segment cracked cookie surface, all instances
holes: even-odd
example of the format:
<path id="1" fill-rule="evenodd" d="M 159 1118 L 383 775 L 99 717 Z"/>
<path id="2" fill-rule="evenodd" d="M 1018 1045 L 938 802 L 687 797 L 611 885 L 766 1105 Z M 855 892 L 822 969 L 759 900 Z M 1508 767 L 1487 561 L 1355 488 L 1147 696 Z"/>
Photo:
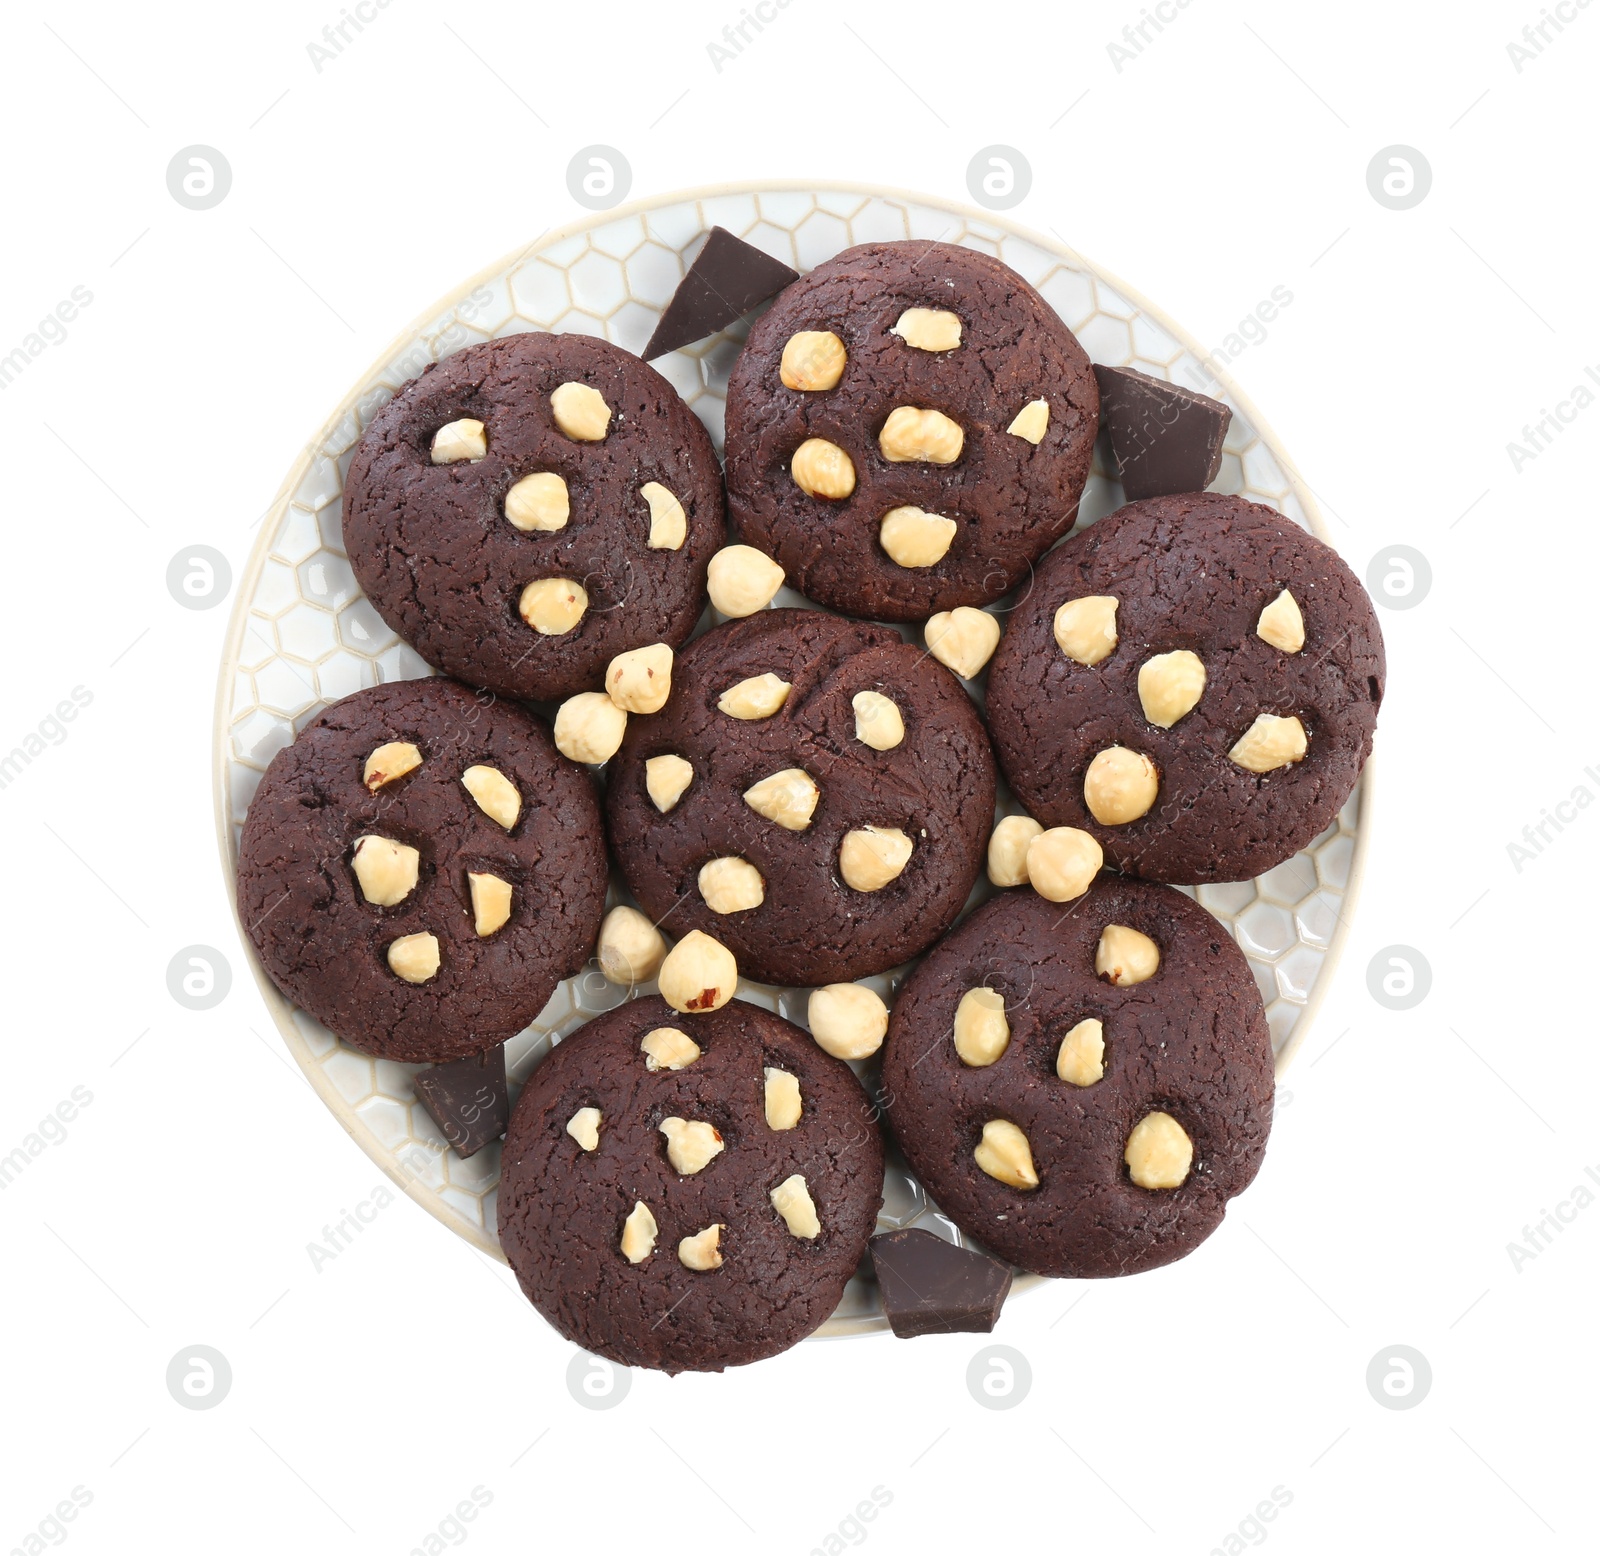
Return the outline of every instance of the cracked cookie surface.
<path id="1" fill-rule="evenodd" d="M 884 1051 L 883 1078 L 887 1120 L 916 1174 L 943 1212 L 993 1253 L 1037 1274 L 1076 1278 L 1131 1274 L 1183 1257 L 1217 1228 L 1229 1199 L 1249 1185 L 1259 1168 L 1273 1116 L 1273 1054 L 1262 1002 L 1249 966 L 1223 925 L 1192 900 L 1165 886 L 1105 874 L 1085 896 L 1066 906 L 1049 902 L 1022 886 L 985 903 L 921 963 L 897 998 Z M 1154 1113 L 1175 1121 L 1192 1146 L 1192 1161 L 1179 1187 L 1151 1189 L 1134 1182 L 1126 1156 L 1136 1127 Z M 953 1034 L 961 1001 L 972 988 L 988 988 L 1003 1002 L 1007 1039 L 998 1057 L 980 1065 L 962 1062 Z M 1155 942 L 1161 962 L 1152 976 L 1122 988 L 1096 975 L 1097 949 L 1107 925 L 1124 926 Z M 980 1167 L 975 1155 L 992 1120 L 1014 1125 L 1026 1142 L 1038 1186 L 1019 1189 Z M 1079 1085 L 1058 1073 L 1063 1040 L 1086 1020 L 1100 1022 L 1100 1079 L 1076 1067 Z"/>
<path id="2" fill-rule="evenodd" d="M 880 620 L 919 621 L 943 609 L 993 602 L 1021 581 L 1033 561 L 1071 527 L 1090 465 L 1098 423 L 1098 390 L 1089 360 L 1068 327 L 1033 288 L 999 259 L 955 244 L 902 241 L 861 245 L 835 256 L 786 289 L 752 329 L 730 375 L 725 422 L 729 516 L 741 539 L 776 558 L 796 588 L 828 608 Z M 960 453 L 948 463 L 887 457 L 879 437 L 905 408 L 940 414 L 961 429 Z M 837 501 L 809 494 L 794 479 L 794 454 L 811 438 L 842 448 L 853 470 L 853 489 Z M 898 547 L 885 516 L 907 507 L 949 522 L 916 560 L 902 566 L 884 545 Z M 833 336 L 836 344 L 813 356 L 819 372 L 796 380 L 829 385 L 796 389 L 784 380 L 786 346 L 801 333 Z M 1044 429 L 1009 431 L 1026 406 L 1043 399 L 1049 407 Z M 927 313 L 956 316 L 960 344 L 933 349 L 952 339 L 950 320 L 928 321 Z M 922 325 L 901 322 L 913 311 Z"/>
<path id="3" fill-rule="evenodd" d="M 713 629 L 681 651 L 674 666 L 672 695 L 661 713 L 633 720 L 609 770 L 607 804 L 613 850 L 642 908 L 672 936 L 700 929 L 729 947 L 746 977 L 799 986 L 847 982 L 897 965 L 929 946 L 959 913 L 982 865 L 994 808 L 995 772 L 986 734 L 972 703 L 953 675 L 891 629 L 809 611 L 778 608 Z M 767 717 L 736 717 L 721 706 L 730 690 L 752 682 L 778 696 L 769 677 L 789 688 Z M 780 812 L 800 826 L 784 826 L 762 811 L 781 809 L 758 784 L 797 772 L 814 786 L 815 796 L 796 778 L 799 802 Z M 651 792 L 652 761 L 675 758 L 682 788 L 664 812 Z M 849 885 L 874 870 L 897 872 L 872 890 Z M 753 702 L 732 704 L 748 712 L 768 706 L 752 691 Z"/>
<path id="4" fill-rule="evenodd" d="M 551 701 L 600 686 L 606 665 L 619 652 L 662 641 L 675 646 L 690 634 L 704 606 L 706 568 L 725 535 L 721 476 L 708 434 L 663 376 L 631 354 L 592 336 L 528 332 L 468 347 L 425 369 L 380 410 L 358 444 L 344 487 L 343 537 L 356 578 L 379 614 L 431 664 L 461 680 L 514 697 Z M 586 603 L 575 624 L 559 634 L 536 631 L 519 612 L 524 589 L 544 578 L 580 584 Z M 552 395 L 574 382 L 598 392 L 610 414 L 600 439 L 579 439 L 562 430 Z M 464 419 L 483 426 L 483 456 L 434 463 L 435 436 Z M 536 519 L 511 503 L 523 523 L 557 528 L 521 528 L 506 515 L 513 486 L 533 475 L 556 477 L 565 493 L 547 485 Z M 684 536 L 674 547 L 654 528 L 650 486 L 664 487 L 683 508 Z"/>
<path id="5" fill-rule="evenodd" d="M 1100 841 L 1107 863 L 1125 873 L 1180 884 L 1249 880 L 1288 859 L 1335 821 L 1369 754 L 1386 675 L 1383 641 L 1373 608 L 1360 582 L 1331 548 L 1276 511 L 1231 495 L 1199 493 L 1148 498 L 1101 519 L 1042 559 L 1027 597 L 1012 614 L 989 669 L 987 709 L 996 755 L 1018 799 L 1042 825 L 1083 827 Z M 1093 812 L 1086 789 L 1095 760 L 1113 748 L 1149 759 L 1156 782 L 1135 802 L 1149 806 L 1130 820 L 1107 824 Z M 1198 660 L 1204 676 L 1196 701 L 1166 726 L 1153 721 L 1184 707 L 1196 684 L 1165 708 L 1142 673 L 1159 655 Z M 1243 765 L 1232 755 L 1260 716 L 1299 724 L 1299 734 L 1264 771 Z M 1098 636 L 1059 628 L 1057 614 L 1077 600 L 1116 602 L 1114 623 Z M 1287 741 L 1293 726 L 1271 724 Z"/>
<path id="6" fill-rule="evenodd" d="M 274 985 L 347 1043 L 369 1053 L 405 1062 L 448 1061 L 487 1049 L 514 1035 L 538 1015 L 562 978 L 578 973 L 593 948 L 604 905 L 607 873 L 600 808 L 589 775 L 557 753 L 542 722 L 519 707 L 444 679 L 428 678 L 364 689 L 328 707 L 273 759 L 249 808 L 240 845 L 237 876 L 239 917 Z M 396 972 L 390 948 L 430 935 L 438 968 L 420 982 Z M 475 784 L 503 817 L 514 792 L 517 815 L 509 827 L 494 818 L 463 781 L 469 770 L 487 768 L 510 786 Z M 416 749 L 388 764 L 397 775 L 373 787 L 368 761 L 385 746 Z M 358 874 L 357 853 L 373 850 Z M 502 909 L 506 919 L 484 933 Z"/>
<path id="7" fill-rule="evenodd" d="M 526 1296 L 561 1334 L 591 1352 L 627 1365 L 667 1370 L 717 1370 L 778 1354 L 829 1318 L 863 1255 L 881 1200 L 884 1155 L 870 1100 L 846 1064 L 826 1054 L 792 1023 L 739 999 L 714 1012 L 684 1017 L 655 996 L 629 1001 L 569 1034 L 536 1069 L 518 1099 L 504 1149 L 498 1213 L 500 1242 Z M 640 1042 L 658 1027 L 687 1033 L 700 1052 L 680 1068 L 650 1068 Z M 715 1131 L 715 1155 L 681 1172 L 669 1155 L 668 1120 L 683 1120 L 689 1134 Z M 813 1236 L 799 1235 L 773 1202 L 773 1191 L 799 1175 L 817 1222 Z M 768 1112 L 768 1076 L 779 1071 L 797 1084 L 800 1115 L 794 1123 Z"/>

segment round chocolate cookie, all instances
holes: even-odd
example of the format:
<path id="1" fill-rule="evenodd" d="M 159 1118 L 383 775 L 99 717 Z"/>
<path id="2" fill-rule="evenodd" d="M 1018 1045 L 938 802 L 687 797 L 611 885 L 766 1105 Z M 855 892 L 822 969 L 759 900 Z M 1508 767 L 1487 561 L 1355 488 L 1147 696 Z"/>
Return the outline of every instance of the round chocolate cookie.
<path id="1" fill-rule="evenodd" d="M 1107 862 L 1125 873 L 1182 884 L 1247 880 L 1287 860 L 1335 821 L 1368 756 L 1385 681 L 1385 652 L 1372 605 L 1356 577 L 1331 548 L 1276 511 L 1226 494 L 1197 493 L 1156 497 L 1126 506 L 1069 540 L 1042 561 L 990 664 L 986 705 L 997 754 L 1017 798 L 1043 825 L 1083 827 L 1100 840 Z"/>
<path id="2" fill-rule="evenodd" d="M 601 815 L 589 775 L 556 752 L 544 724 L 520 708 L 447 680 L 422 678 L 361 690 L 325 709 L 270 764 L 249 809 L 238 854 L 238 913 L 268 975 L 283 994 L 355 1048 L 400 1062 L 447 1061 L 485 1050 L 517 1033 L 539 1014 L 561 979 L 580 971 L 595 944 L 608 884 Z"/>
<path id="3" fill-rule="evenodd" d="M 1191 899 L 1167 887 L 1106 875 L 1081 899 L 1065 907 L 1018 888 L 988 901 L 921 963 L 897 998 L 887 1039 L 882 1072 L 889 1122 L 913 1169 L 942 1212 L 991 1251 L 1036 1274 L 1078 1278 L 1127 1274 L 1169 1263 L 1193 1249 L 1219 1225 L 1229 1200 L 1253 1181 L 1263 1154 L 1273 1114 L 1273 1055 L 1261 998 L 1245 958 L 1222 925 Z"/>
<path id="4" fill-rule="evenodd" d="M 870 1101 L 847 1065 L 821 1051 L 804 1032 L 775 1015 L 737 999 L 716 1011 L 684 1018 L 656 996 L 631 1001 L 591 1021 L 558 1045 L 525 1085 L 513 1114 L 502 1158 L 498 1216 L 500 1242 L 526 1296 L 562 1335 L 589 1351 L 629 1366 L 715 1371 L 777 1354 L 812 1332 L 831 1315 L 865 1250 L 882 1197 L 883 1147 Z"/>
<path id="5" fill-rule="evenodd" d="M 953 607 L 993 602 L 1018 583 L 1034 560 L 1072 526 L 1097 434 L 1099 395 L 1089 359 L 1058 314 L 1018 274 L 993 256 L 951 244 L 902 241 L 863 245 L 843 252 L 786 289 L 753 328 L 730 376 L 725 414 L 729 512 L 741 539 L 777 558 L 793 585 L 818 602 L 851 615 L 910 622 Z"/>
<path id="6" fill-rule="evenodd" d="M 429 366 L 378 413 L 358 444 L 344 487 L 343 535 L 354 573 L 379 614 L 428 661 L 450 675 L 508 696 L 552 700 L 600 687 L 607 664 L 617 653 L 660 641 L 675 646 L 689 636 L 703 608 L 707 564 L 724 539 L 724 508 L 718 462 L 704 428 L 662 375 L 631 354 L 595 337 L 534 332 L 473 345 Z"/>
<path id="7" fill-rule="evenodd" d="M 816 612 L 779 608 L 714 628 L 677 656 L 670 699 L 658 715 L 630 720 L 624 744 L 609 768 L 607 813 L 614 852 L 640 905 L 672 935 L 700 929 L 730 948 L 747 978 L 799 986 L 851 981 L 899 964 L 929 946 L 960 912 L 983 862 L 994 806 L 995 770 L 982 723 L 955 676 L 889 629 Z"/>

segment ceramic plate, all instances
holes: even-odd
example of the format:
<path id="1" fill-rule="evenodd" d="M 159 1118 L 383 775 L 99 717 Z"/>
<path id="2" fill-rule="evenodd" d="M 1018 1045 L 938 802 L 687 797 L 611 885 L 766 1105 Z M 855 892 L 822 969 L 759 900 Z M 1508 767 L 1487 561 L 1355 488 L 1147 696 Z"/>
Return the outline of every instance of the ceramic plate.
<path id="1" fill-rule="evenodd" d="M 469 281 L 403 335 L 346 397 L 297 462 L 268 515 L 239 587 L 221 668 L 216 721 L 217 816 L 222 863 L 231 889 L 240 829 L 257 783 L 273 756 L 328 704 L 366 686 L 432 673 L 361 596 L 341 545 L 341 493 L 352 450 L 375 412 L 426 364 L 475 342 L 528 330 L 588 333 L 638 352 L 711 226 L 721 225 L 803 272 L 858 242 L 913 238 L 961 243 L 997 255 L 1039 289 L 1098 363 L 1130 366 L 1212 392 L 1234 413 L 1216 488 L 1264 503 L 1326 539 L 1312 499 L 1277 440 L 1246 399 L 1201 367 L 1201 349 L 1149 303 L 1067 247 L 995 217 L 929 198 L 855 188 L 782 186 L 711 189 L 621 208 L 552 233 Z M 413 1067 L 358 1054 L 281 997 L 257 969 L 257 981 L 289 1050 L 337 1120 L 389 1177 L 451 1229 L 497 1259 L 498 1143 L 465 1162 L 455 1157 L 412 1092 Z M 1363 804 L 1372 784 L 1369 771 L 1334 824 L 1305 851 L 1253 882 L 1189 889 L 1226 926 L 1246 953 L 1266 1002 L 1280 1076 L 1304 1035 L 1347 932 L 1359 870 Z M 559 990 L 536 1021 L 507 1045 L 513 1089 L 563 1036 L 630 995 L 605 982 L 594 964 Z M 746 330 L 743 324 L 656 362 L 721 445 L 725 385 Z M 880 1228 L 920 1224 L 961 1241 L 892 1152 Z M 822 1335 L 888 1331 L 871 1282 L 857 1277 Z M 807 992 L 744 983 L 739 994 L 804 1026 Z M 1123 494 L 1096 463 L 1080 512 L 1086 524 L 1120 506 Z M 907 968 L 870 980 L 890 1000 Z M 786 588 L 777 604 L 810 604 Z M 1039 1277 L 1019 1277 L 1015 1290 L 1041 1284 Z M 614 883 L 611 901 L 630 900 Z"/>

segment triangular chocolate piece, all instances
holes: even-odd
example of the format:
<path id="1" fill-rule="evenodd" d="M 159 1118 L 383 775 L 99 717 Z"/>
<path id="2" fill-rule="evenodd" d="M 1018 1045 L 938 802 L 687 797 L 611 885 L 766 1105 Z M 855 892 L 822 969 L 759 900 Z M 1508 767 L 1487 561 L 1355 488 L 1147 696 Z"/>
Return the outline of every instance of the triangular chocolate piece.
<path id="1" fill-rule="evenodd" d="M 868 1245 L 879 1286 L 881 1300 L 893 1333 L 901 1339 L 936 1333 L 987 1333 L 992 1331 L 1012 1282 L 1010 1267 L 982 1253 L 959 1247 L 924 1229 L 905 1229 L 871 1238 Z"/>
<path id="2" fill-rule="evenodd" d="M 1131 368 L 1094 366 L 1101 397 L 1101 417 L 1128 502 L 1160 495 L 1204 490 L 1217 475 L 1232 411 L 1216 400 Z"/>
<path id="3" fill-rule="evenodd" d="M 509 1108 L 504 1044 L 500 1044 L 488 1052 L 422 1070 L 414 1077 L 414 1093 L 444 1132 L 445 1139 L 460 1158 L 468 1158 L 507 1131 Z"/>
<path id="4" fill-rule="evenodd" d="M 648 361 L 721 330 L 799 278 L 796 271 L 721 227 L 712 228 L 702 249 L 671 298 L 641 356 Z"/>

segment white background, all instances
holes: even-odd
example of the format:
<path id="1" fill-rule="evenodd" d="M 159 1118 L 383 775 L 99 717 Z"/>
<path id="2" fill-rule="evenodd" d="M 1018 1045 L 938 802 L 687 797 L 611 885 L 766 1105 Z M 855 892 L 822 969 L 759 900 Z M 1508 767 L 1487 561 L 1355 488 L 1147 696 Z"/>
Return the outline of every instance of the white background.
<path id="1" fill-rule="evenodd" d="M 1600 365 L 1594 285 L 1592 88 L 1600 55 L 1600 8 L 1580 11 L 1519 74 L 1506 52 L 1538 5 L 1277 7 L 1196 0 L 1119 71 L 1107 54 L 1138 4 L 861 5 L 795 0 L 720 73 L 706 50 L 740 5 L 446 6 L 396 0 L 318 72 L 306 48 L 340 12 L 327 4 L 82 6 L 13 14 L 1 122 L 10 180 L 0 356 L 78 285 L 94 302 L 0 394 L 6 455 L 6 750 L 80 686 L 93 702 L 0 796 L 5 829 L 7 1018 L 0 1155 L 81 1086 L 93 1100 L 5 1189 L 0 1550 L 20 1549 L 76 1486 L 93 1500 L 38 1538 L 95 1551 L 413 1551 L 441 1528 L 474 1550 L 795 1550 L 1227 1549 L 1227 1536 L 1287 1551 L 1577 1549 L 1589 1532 L 1600 1205 L 1582 1211 L 1519 1272 L 1506 1246 L 1599 1166 L 1593 885 L 1600 815 L 1586 808 L 1518 871 L 1507 846 L 1581 784 L 1596 796 L 1593 407 L 1518 473 L 1506 446 Z M 574 217 L 566 163 L 594 141 L 625 151 L 636 197 L 727 179 L 858 179 L 965 200 L 968 159 L 991 142 L 1022 149 L 1035 180 L 1015 219 L 1066 238 L 1214 345 L 1279 284 L 1295 299 L 1232 371 L 1285 441 L 1355 569 L 1398 542 L 1427 556 L 1434 583 L 1420 606 L 1383 612 L 1392 672 L 1379 740 L 1369 875 L 1343 965 L 1292 1073 L 1262 1175 L 1193 1258 L 1128 1282 L 1054 1284 L 1008 1306 L 996 1337 L 1029 1359 L 1033 1387 L 1011 1410 L 980 1409 L 965 1384 L 979 1337 L 817 1342 L 730 1376 L 639 1377 L 614 1410 L 579 1409 L 565 1387 L 571 1352 L 524 1303 L 508 1276 L 402 1198 L 317 1274 L 305 1246 L 382 1182 L 289 1065 L 250 979 L 218 865 L 211 806 L 212 700 L 227 609 L 182 611 L 163 582 L 174 552 L 203 541 L 243 568 L 259 518 L 308 434 L 401 326 L 487 261 Z M 226 950 L 233 993 L 206 1014 L 181 1009 L 165 986 L 172 953 L 197 941 Z M 166 164 L 192 142 L 221 148 L 234 170 L 227 200 L 194 213 L 167 194 Z M 216 1409 L 181 1410 L 164 1384 L 169 1358 L 199 1343 L 226 1355 L 234 1382 Z M 1368 194 L 1367 163 L 1393 142 L 1421 149 L 1435 180 L 1421 205 L 1396 213 Z M 1368 994 L 1368 961 L 1396 942 L 1423 952 L 1434 983 L 1417 1008 L 1389 1012 Z M 1427 1357 L 1434 1382 L 1416 1409 L 1380 1409 L 1365 1384 L 1369 1360 L 1400 1343 Z M 1271 1523 L 1239 1526 L 1279 1486 L 1293 1497 Z M 492 1498 L 470 1524 L 446 1523 L 475 1486 Z M 876 1486 L 892 1498 L 870 1524 L 849 1521 Z"/>

